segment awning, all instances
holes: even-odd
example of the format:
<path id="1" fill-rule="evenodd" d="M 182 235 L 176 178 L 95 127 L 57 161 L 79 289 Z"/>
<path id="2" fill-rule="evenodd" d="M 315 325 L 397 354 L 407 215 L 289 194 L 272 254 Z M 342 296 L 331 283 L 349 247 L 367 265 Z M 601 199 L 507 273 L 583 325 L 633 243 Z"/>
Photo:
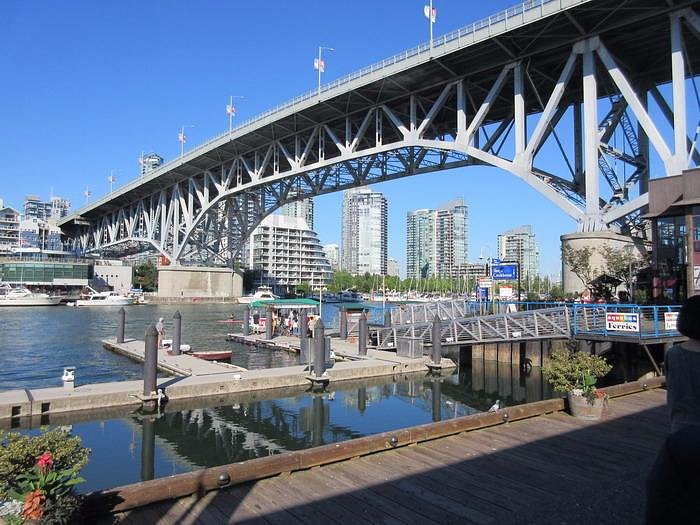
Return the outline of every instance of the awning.
<path id="1" fill-rule="evenodd" d="M 318 308 L 320 302 L 310 299 L 280 299 L 276 300 L 262 300 L 254 301 L 251 305 L 252 308 L 265 308 L 298 310 Z"/>

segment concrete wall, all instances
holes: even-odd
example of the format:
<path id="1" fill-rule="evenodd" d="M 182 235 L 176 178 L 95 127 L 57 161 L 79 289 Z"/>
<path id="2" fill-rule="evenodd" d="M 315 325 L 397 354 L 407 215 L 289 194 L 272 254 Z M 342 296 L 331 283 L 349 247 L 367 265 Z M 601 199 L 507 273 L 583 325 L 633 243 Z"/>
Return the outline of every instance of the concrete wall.
<path id="1" fill-rule="evenodd" d="M 608 231 L 606 232 L 583 232 L 564 235 L 560 237 L 562 247 L 569 245 L 576 249 L 587 247 L 593 248 L 593 252 L 591 258 L 591 267 L 601 269 L 593 273 L 601 274 L 605 272 L 605 260 L 600 251 L 606 244 L 613 248 L 619 249 L 629 245 L 635 246 L 635 253 L 637 257 L 641 257 L 644 249 L 634 244 L 633 240 L 629 237 L 617 234 L 613 232 Z M 582 293 L 585 289 L 584 285 L 580 278 L 573 273 L 562 256 L 562 284 L 564 293 Z"/>
<path id="2" fill-rule="evenodd" d="M 158 296 L 172 298 L 211 297 L 218 297 L 223 298 L 238 297 L 242 296 L 243 280 L 242 272 L 234 272 L 229 268 L 170 266 L 158 266 Z"/>
<path id="3" fill-rule="evenodd" d="M 121 265 L 95 264 L 94 269 L 94 279 L 99 286 L 110 286 L 115 292 L 127 293 L 133 286 L 132 282 L 133 268 L 129 265 Z"/>

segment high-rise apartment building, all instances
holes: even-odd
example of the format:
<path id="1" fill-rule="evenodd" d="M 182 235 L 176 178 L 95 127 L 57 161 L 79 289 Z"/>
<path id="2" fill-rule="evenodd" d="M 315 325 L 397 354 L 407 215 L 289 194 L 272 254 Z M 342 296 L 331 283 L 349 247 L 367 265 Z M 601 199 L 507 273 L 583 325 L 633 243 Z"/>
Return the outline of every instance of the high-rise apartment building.
<path id="1" fill-rule="evenodd" d="M 394 258 L 390 257 L 387 260 L 387 276 L 395 276 L 400 277 L 400 268 L 399 261 Z"/>
<path id="2" fill-rule="evenodd" d="M 510 230 L 498 235 L 498 257 L 504 262 L 514 262 L 518 263 L 521 279 L 533 278 L 539 274 L 539 248 L 531 225 L 525 225 Z"/>
<path id="3" fill-rule="evenodd" d="M 468 208 L 462 199 L 456 199 L 441 206 L 436 210 L 423 209 L 407 212 L 407 278 L 450 277 L 456 277 L 460 275 L 460 268 L 466 265 L 468 261 Z"/>
<path id="4" fill-rule="evenodd" d="M 374 192 L 368 187 L 345 190 L 343 199 L 341 233 L 341 269 L 355 275 L 360 275 L 365 273 L 386 275 L 387 265 L 387 201 L 382 193 Z"/>
<path id="5" fill-rule="evenodd" d="M 304 219 L 278 215 L 271 215 L 266 217 L 251 235 L 249 260 L 250 268 L 257 271 L 256 285 L 268 285 L 280 292 L 291 292 L 298 284 L 309 283 L 312 289 L 318 289 L 331 283 L 333 273 L 316 233 L 309 229 Z"/>
<path id="6" fill-rule="evenodd" d="M 312 198 L 304 199 L 286 203 L 279 210 L 281 215 L 304 219 L 307 224 L 309 229 L 314 230 L 314 203 Z M 290 192 L 290 197 L 293 197 L 297 194 L 294 192 Z"/>
<path id="7" fill-rule="evenodd" d="M 53 219 L 57 220 L 68 215 L 70 207 L 70 202 L 60 197 L 52 196 L 49 201 L 42 201 L 37 195 L 26 195 L 24 205 L 24 219 L 36 219 L 46 221 Z"/>
<path id="8" fill-rule="evenodd" d="M 155 153 L 148 153 L 146 154 L 142 154 L 139 159 L 140 171 L 140 176 L 142 177 L 161 166 L 165 160 L 163 158 Z"/>
<path id="9" fill-rule="evenodd" d="M 1 198 L 0 201 L 0 255 L 10 255 L 13 248 L 16 248 L 19 244 L 20 219 L 20 215 L 18 211 L 10 207 L 5 207 Z"/>
<path id="10" fill-rule="evenodd" d="M 333 270 L 336 271 L 339 269 L 340 257 L 340 252 L 338 244 L 328 244 L 323 246 L 324 252 Z"/>

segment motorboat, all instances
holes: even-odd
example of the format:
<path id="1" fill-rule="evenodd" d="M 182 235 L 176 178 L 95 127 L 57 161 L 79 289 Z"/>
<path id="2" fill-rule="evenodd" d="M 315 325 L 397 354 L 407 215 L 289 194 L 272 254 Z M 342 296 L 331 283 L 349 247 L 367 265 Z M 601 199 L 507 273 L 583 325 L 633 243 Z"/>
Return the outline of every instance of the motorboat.
<path id="1" fill-rule="evenodd" d="M 280 298 L 272 292 L 272 289 L 268 286 L 260 286 L 253 295 L 242 296 L 237 299 L 240 304 L 249 304 L 261 300 L 276 300 Z"/>
<path id="2" fill-rule="evenodd" d="M 58 305 L 63 298 L 59 296 L 53 296 L 43 293 L 35 293 L 24 287 L 14 288 L 10 287 L 6 282 L 0 285 L 0 306 L 51 306 Z"/>
<path id="3" fill-rule="evenodd" d="M 82 297 L 75 302 L 76 306 L 80 307 L 85 306 L 91 307 L 96 306 L 124 306 L 133 305 L 135 301 L 135 297 L 128 297 L 113 291 L 98 292 L 92 289 L 92 292 L 85 297 Z"/>

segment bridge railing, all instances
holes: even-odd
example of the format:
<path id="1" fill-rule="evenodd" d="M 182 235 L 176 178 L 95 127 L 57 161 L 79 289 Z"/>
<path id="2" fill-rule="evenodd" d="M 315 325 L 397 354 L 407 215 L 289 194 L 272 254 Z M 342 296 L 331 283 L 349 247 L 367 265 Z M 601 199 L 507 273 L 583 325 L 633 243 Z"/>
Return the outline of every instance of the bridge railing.
<path id="1" fill-rule="evenodd" d="M 441 320 L 441 340 L 446 344 L 476 344 L 494 342 L 504 342 L 516 339 L 521 340 L 569 337 L 571 332 L 569 307 L 560 306 L 553 308 L 523 312 L 506 313 L 458 319 Z M 432 345 L 432 321 L 377 329 L 377 349 L 396 349 L 399 338 L 417 338 L 422 340 L 424 344 Z"/>
<path id="2" fill-rule="evenodd" d="M 671 337 L 680 335 L 676 328 L 676 319 L 681 305 L 645 306 L 629 304 L 612 305 L 608 304 L 574 304 L 572 318 L 572 333 L 574 337 L 587 335 L 619 338 L 642 339 Z"/>
<path id="3" fill-rule="evenodd" d="M 459 46 L 473 43 L 542 18 L 564 8 L 588 2 L 589 0 L 528 0 L 522 3 L 433 39 L 432 48 L 428 41 L 339 78 L 321 86 L 320 93 L 326 93 L 360 79 L 424 54 L 426 60 L 454 50 L 445 46 L 454 42 Z M 190 157 L 208 149 L 215 143 L 227 137 L 239 134 L 256 125 L 302 103 L 318 98 L 320 90 L 314 89 L 293 98 L 244 121 L 233 128 L 214 137 L 186 152 L 184 157 Z M 154 178 L 172 169 L 183 161 L 182 156 L 165 163 L 149 175 Z M 120 191 L 128 190 L 141 184 L 142 180 L 138 179 L 126 184 Z M 113 196 L 109 195 L 93 202 L 91 208 L 106 201 Z M 75 213 L 80 214 L 82 209 Z"/>

